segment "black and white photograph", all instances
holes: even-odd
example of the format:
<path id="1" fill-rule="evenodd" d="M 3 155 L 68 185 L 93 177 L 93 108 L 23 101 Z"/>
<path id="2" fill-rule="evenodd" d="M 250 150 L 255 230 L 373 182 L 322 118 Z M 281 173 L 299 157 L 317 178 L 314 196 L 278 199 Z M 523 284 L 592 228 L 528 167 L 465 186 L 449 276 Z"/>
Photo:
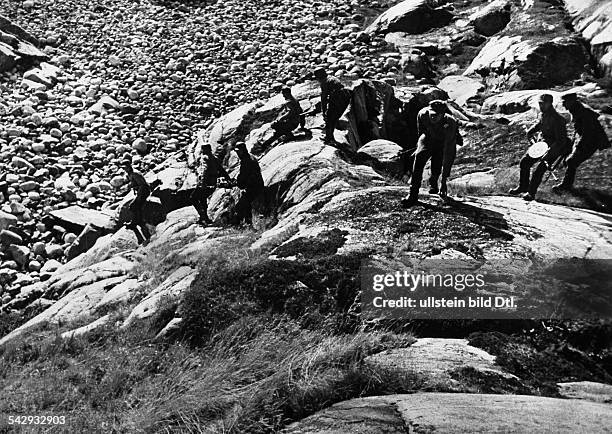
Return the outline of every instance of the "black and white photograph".
<path id="1" fill-rule="evenodd" d="M 0 0 L 0 434 L 40 433 L 369 434 L 456 433 L 612 433 L 612 0 Z"/>

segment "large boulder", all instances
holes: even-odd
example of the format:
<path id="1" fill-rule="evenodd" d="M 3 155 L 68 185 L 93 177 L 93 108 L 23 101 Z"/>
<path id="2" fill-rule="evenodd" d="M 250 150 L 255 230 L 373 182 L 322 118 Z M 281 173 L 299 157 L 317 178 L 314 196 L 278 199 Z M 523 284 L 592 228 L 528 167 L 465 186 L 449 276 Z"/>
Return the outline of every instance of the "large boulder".
<path id="1" fill-rule="evenodd" d="M 592 53 L 598 61 L 600 69 L 608 76 L 612 76 L 612 3 L 607 0 L 564 0 L 567 9 L 571 16 L 575 30 L 581 33 L 584 38 L 590 43 Z"/>
<path id="2" fill-rule="evenodd" d="M 477 97 L 479 93 L 483 91 L 485 87 L 482 81 L 469 77 L 458 75 L 451 75 L 442 79 L 438 85 L 439 88 L 447 92 L 450 98 L 451 99 L 461 106 L 465 105 L 472 99 Z"/>
<path id="3" fill-rule="evenodd" d="M 508 90 L 540 88 L 563 84 L 580 76 L 589 60 L 589 56 L 584 47 L 579 41 L 573 38 L 566 37 L 543 41 L 525 39 L 521 36 L 496 36 L 491 38 L 466 70 L 463 75 L 467 76 L 477 74 L 490 80 L 490 85 Z"/>
<path id="4" fill-rule="evenodd" d="M 52 211 L 50 214 L 55 220 L 56 224 L 60 225 L 70 232 L 75 233 L 81 233 L 88 224 L 105 232 L 112 232 L 116 226 L 113 213 L 95 210 L 74 205 L 69 207 Z"/>
<path id="5" fill-rule="evenodd" d="M 437 7 L 433 6 L 431 1 L 427 0 L 404 0 L 383 13 L 365 30 L 370 33 L 379 33 L 384 34 L 392 32 L 403 32 L 411 34 L 417 34 L 425 32 L 433 28 L 443 27 L 450 23 L 453 18 L 453 14 L 448 9 L 443 6 Z"/>
<path id="6" fill-rule="evenodd" d="M 469 23 L 474 26 L 476 32 L 485 36 L 492 36 L 505 28 L 510 21 L 511 17 L 511 2 L 508 0 L 495 0 L 482 9 L 477 11 L 469 17 Z"/>
<path id="7" fill-rule="evenodd" d="M 358 155 L 367 160 L 371 161 L 374 168 L 391 175 L 400 176 L 404 174 L 406 170 L 404 149 L 395 143 L 384 139 L 380 139 L 369 142 L 358 150 Z"/>

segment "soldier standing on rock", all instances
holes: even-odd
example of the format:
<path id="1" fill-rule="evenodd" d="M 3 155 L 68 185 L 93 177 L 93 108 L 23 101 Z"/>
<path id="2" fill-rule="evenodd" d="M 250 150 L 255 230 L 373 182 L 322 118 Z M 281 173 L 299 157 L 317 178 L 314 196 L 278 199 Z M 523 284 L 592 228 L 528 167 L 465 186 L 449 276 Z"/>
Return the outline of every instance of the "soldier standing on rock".
<path id="1" fill-rule="evenodd" d="M 199 223 L 206 225 L 213 224 L 207 213 L 208 200 L 215 190 L 217 186 L 217 180 L 220 174 L 231 184 L 233 181 L 219 160 L 213 154 L 210 144 L 202 144 L 201 149 L 201 158 L 200 165 L 198 169 L 198 183 L 190 197 L 192 203 L 196 210 L 200 216 Z"/>
<path id="2" fill-rule="evenodd" d="M 131 160 L 125 158 L 122 163 L 123 168 L 127 174 L 130 185 L 134 191 L 135 197 L 132 201 L 129 207 L 132 214 L 132 221 L 127 224 L 137 235 L 139 242 L 142 241 L 137 231 L 138 227 L 147 242 L 151 237 L 144 218 L 144 207 L 147 199 L 151 193 L 151 189 L 144 177 L 139 171 L 133 169 Z"/>
<path id="3" fill-rule="evenodd" d="M 284 87 L 281 92 L 286 101 L 283 111 L 271 125 L 275 132 L 272 137 L 264 142 L 261 146 L 264 150 L 277 139 L 287 136 L 290 140 L 294 138 L 293 131 L 300 126 L 303 110 L 299 103 L 292 94 L 290 87 Z"/>
<path id="4" fill-rule="evenodd" d="M 321 88 L 321 105 L 324 121 L 325 119 L 325 139 L 326 143 L 335 144 L 334 133 L 337 123 L 344 112 L 350 104 L 351 96 L 350 92 L 336 77 L 328 76 L 324 68 L 319 68 L 314 71 L 314 77 L 319 81 Z"/>
<path id="5" fill-rule="evenodd" d="M 574 184 L 577 168 L 581 164 L 587 160 L 598 150 L 603 150 L 611 147 L 610 142 L 604 129 L 598 119 L 599 115 L 591 109 L 585 106 L 579 101 L 575 93 L 562 95 L 563 106 L 571 113 L 576 134 L 580 139 L 573 146 L 571 153 L 563 162 L 567 167 L 563 180 L 560 184 L 553 186 L 553 191 L 571 190 Z"/>
<path id="6" fill-rule="evenodd" d="M 441 196 L 447 196 L 447 187 L 446 183 L 455 159 L 457 142 L 460 137 L 458 130 L 458 123 L 449 113 L 446 103 L 440 100 L 434 100 L 428 106 L 419 111 L 417 118 L 417 127 L 419 138 L 414 156 L 414 163 L 409 197 L 402 200 L 402 206 L 407 207 L 413 206 L 418 200 L 418 195 L 422 180 L 423 172 L 427 162 L 431 157 L 430 194 L 435 194 L 439 192 Z M 442 173 L 441 189 L 438 189 L 438 180 Z"/>
<path id="7" fill-rule="evenodd" d="M 566 120 L 557 112 L 553 106 L 553 97 L 549 94 L 542 94 L 539 99 L 539 105 L 542 115 L 540 121 L 526 132 L 530 139 L 537 131 L 541 131 L 544 141 L 550 146 L 548 151 L 542 158 L 533 158 L 526 153 L 520 162 L 520 177 L 519 186 L 510 190 L 509 193 L 515 195 L 524 193 L 523 198 L 528 201 L 534 200 L 538 188 L 546 171 L 552 167 L 557 159 L 569 153 L 569 138 L 567 137 Z M 537 163 L 538 164 L 530 180 L 530 171 L 532 166 Z"/>
<path id="8" fill-rule="evenodd" d="M 261 212 L 264 210 L 265 200 L 265 186 L 260 167 L 255 157 L 249 153 L 244 142 L 238 142 L 233 148 L 240 160 L 240 171 L 236 180 L 238 187 L 244 191 L 236 207 L 237 218 L 239 223 L 244 221 L 250 225 L 252 222 L 252 211 Z"/>

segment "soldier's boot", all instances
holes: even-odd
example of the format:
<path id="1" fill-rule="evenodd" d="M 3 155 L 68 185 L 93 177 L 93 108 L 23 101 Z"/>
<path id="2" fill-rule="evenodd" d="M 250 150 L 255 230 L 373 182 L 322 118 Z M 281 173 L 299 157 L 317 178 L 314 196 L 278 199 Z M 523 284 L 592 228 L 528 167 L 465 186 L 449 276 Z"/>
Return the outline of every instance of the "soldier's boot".
<path id="1" fill-rule="evenodd" d="M 521 197 L 526 201 L 533 201 L 535 199 L 535 195 L 534 195 L 530 193 L 526 193 Z"/>
<path id="2" fill-rule="evenodd" d="M 409 195 L 409 196 L 401 200 L 401 203 L 402 207 L 407 208 L 409 208 L 417 204 L 418 200 L 418 196 Z"/>
<path id="3" fill-rule="evenodd" d="M 448 195 L 448 191 L 446 179 L 442 179 L 440 188 L 439 195 L 442 197 L 447 197 Z"/>
<path id="4" fill-rule="evenodd" d="M 401 200 L 401 206 L 405 208 L 409 208 L 417 204 L 418 200 L 418 196 L 419 192 L 418 188 L 411 188 L 409 196 Z"/>
<path id="5" fill-rule="evenodd" d="M 437 194 L 439 193 L 439 189 L 436 182 L 435 186 L 434 184 L 430 184 L 429 193 L 430 194 Z"/>
<path id="6" fill-rule="evenodd" d="M 552 187 L 552 191 L 559 193 L 565 191 L 570 191 L 572 190 L 576 175 L 576 167 L 570 162 L 567 168 L 562 182 Z"/>

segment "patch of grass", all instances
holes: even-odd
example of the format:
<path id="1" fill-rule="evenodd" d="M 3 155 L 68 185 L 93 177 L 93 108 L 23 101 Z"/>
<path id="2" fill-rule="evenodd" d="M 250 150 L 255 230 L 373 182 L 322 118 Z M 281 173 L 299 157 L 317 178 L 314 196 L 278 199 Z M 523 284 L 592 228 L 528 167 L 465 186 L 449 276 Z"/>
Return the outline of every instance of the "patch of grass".
<path id="1" fill-rule="evenodd" d="M 383 370 L 370 368 L 362 362 L 366 356 L 383 350 L 408 346 L 414 341 L 411 335 L 382 332 L 336 335 L 322 325 L 316 330 L 303 328 L 298 322 L 282 316 L 262 315 L 243 317 L 196 348 L 177 343 L 167 344 L 153 343 L 148 325 L 118 332 L 109 327 L 80 338 L 65 340 L 50 335 L 42 341 L 25 343 L 2 355 L 0 413 L 21 414 L 41 412 L 66 415 L 70 432 L 153 432 L 174 430 L 218 433 L 275 433 L 286 424 L 342 400 L 372 394 L 407 392 L 418 386 L 419 378 L 408 375 L 398 377 Z"/>

